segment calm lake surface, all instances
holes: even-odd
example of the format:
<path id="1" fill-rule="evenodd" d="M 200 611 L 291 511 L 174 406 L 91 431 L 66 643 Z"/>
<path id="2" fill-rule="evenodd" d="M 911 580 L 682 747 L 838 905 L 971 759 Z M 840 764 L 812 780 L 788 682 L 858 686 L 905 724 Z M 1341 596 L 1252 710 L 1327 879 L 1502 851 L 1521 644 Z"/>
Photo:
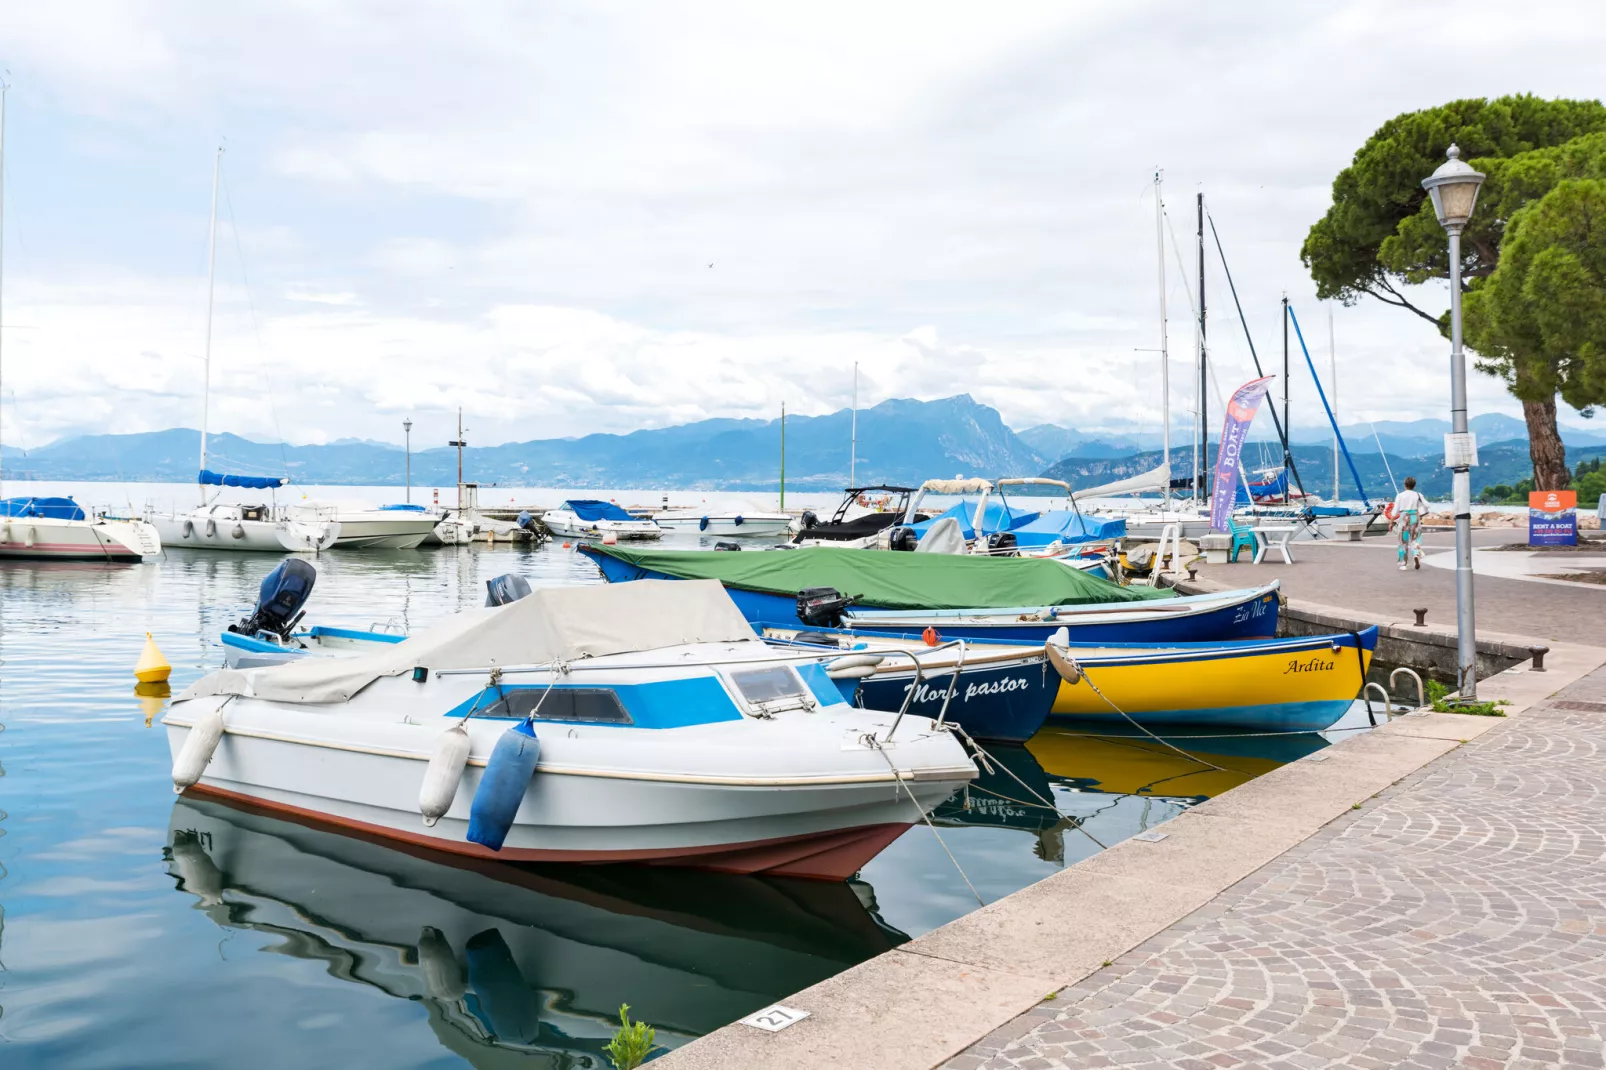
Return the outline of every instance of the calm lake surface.
<path id="1" fill-rule="evenodd" d="M 177 550 L 147 565 L 4 563 L 0 576 L 0 1067 L 490 1067 L 609 1068 L 603 1050 L 621 1003 L 655 1027 L 660 1045 L 675 1047 L 969 911 L 976 903 L 928 827 L 913 827 L 847 885 L 727 876 L 661 868 L 522 866 L 467 863 L 388 847 L 172 793 L 163 698 L 136 695 L 131 669 L 150 630 L 173 665 L 173 693 L 220 664 L 219 632 L 246 613 L 276 556 Z M 1007 773 L 986 777 L 935 815 L 941 834 L 982 896 L 991 902 L 1263 771 L 1328 744 L 1322 736 L 1179 741 L 1231 771 L 1208 770 L 1150 742 L 1050 728 L 1025 748 L 995 748 L 1002 763 L 1058 808 L 1044 809 Z M 476 547 L 323 554 L 309 620 L 359 626 L 390 620 L 414 631 L 483 601 L 486 579 L 512 570 L 545 585 L 601 582 L 586 558 L 551 544 L 538 549 Z"/>

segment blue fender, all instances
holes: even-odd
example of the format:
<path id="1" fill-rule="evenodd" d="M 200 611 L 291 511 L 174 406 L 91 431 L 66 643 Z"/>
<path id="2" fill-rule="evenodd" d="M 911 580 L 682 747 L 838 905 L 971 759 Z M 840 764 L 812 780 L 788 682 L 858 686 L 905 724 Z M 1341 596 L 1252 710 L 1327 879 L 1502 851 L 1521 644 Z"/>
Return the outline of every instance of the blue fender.
<path id="1" fill-rule="evenodd" d="M 703 516 L 700 520 L 699 527 L 699 531 L 706 531 L 709 525 L 709 520 L 707 516 Z"/>
<path id="2" fill-rule="evenodd" d="M 734 522 L 735 526 L 739 527 L 743 524 L 744 518 L 740 515 L 736 515 Z"/>
<path id="3" fill-rule="evenodd" d="M 473 799 L 467 839 L 496 851 L 500 851 L 535 770 L 539 754 L 539 743 L 533 728 L 528 721 L 522 721 L 509 729 L 500 737 L 489 760 Z"/>

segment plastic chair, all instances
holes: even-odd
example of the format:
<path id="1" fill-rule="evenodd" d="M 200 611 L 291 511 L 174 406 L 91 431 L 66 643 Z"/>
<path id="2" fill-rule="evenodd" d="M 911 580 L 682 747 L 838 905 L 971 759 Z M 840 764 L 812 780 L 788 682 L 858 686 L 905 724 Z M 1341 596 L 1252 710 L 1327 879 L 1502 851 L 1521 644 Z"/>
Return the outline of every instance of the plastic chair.
<path id="1" fill-rule="evenodd" d="M 1237 554 L 1242 550 L 1247 550 L 1251 555 L 1251 562 L 1255 561 L 1259 553 L 1260 545 L 1253 528 L 1229 517 L 1229 527 L 1232 540 L 1229 549 L 1229 562 L 1237 563 Z"/>

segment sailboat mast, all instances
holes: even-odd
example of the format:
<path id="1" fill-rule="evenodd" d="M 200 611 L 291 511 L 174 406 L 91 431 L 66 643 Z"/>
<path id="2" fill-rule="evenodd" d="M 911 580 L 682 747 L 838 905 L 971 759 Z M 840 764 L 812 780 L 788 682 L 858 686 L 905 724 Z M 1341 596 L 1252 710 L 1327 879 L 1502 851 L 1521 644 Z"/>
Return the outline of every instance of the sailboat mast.
<path id="1" fill-rule="evenodd" d="M 1200 437 L 1199 466 L 1195 474 L 1196 494 L 1202 498 L 1205 475 L 1210 464 L 1208 454 L 1207 358 L 1205 280 L 1204 205 L 1203 195 L 1200 191 L 1197 195 L 1198 277 L 1199 296 L 1198 365 L 1199 433 Z"/>
<path id="2" fill-rule="evenodd" d="M 207 467 L 207 443 L 209 407 L 210 361 L 214 299 L 216 221 L 221 157 L 224 150 L 220 145 L 215 154 L 209 234 L 208 269 L 208 294 L 205 337 L 203 355 L 203 405 L 200 438 L 198 480 Z M 204 484 L 202 484 L 201 501 L 205 504 Z"/>
<path id="3" fill-rule="evenodd" d="M 458 518 L 462 519 L 463 501 L 463 486 L 462 453 L 465 443 L 463 434 L 462 417 L 462 410 L 460 406 L 458 415 L 456 439 L 450 444 L 456 447 L 457 455 L 457 502 Z"/>
<path id="4" fill-rule="evenodd" d="M 1162 421 L 1163 461 L 1167 475 L 1163 492 L 1163 507 L 1170 507 L 1170 402 L 1166 296 L 1166 283 L 1162 183 L 1162 172 L 1157 168 L 1154 174 L 1156 217 L 1160 347 L 1162 382 Z"/>
<path id="5" fill-rule="evenodd" d="M 784 511 L 785 505 L 784 499 L 785 489 L 785 401 L 781 405 L 780 430 L 780 471 L 779 494 L 779 509 Z"/>
<path id="6" fill-rule="evenodd" d="M 1338 417 L 1338 386 L 1336 374 L 1336 348 L 1332 307 L 1329 303 L 1328 312 L 1330 363 L 1330 376 L 1332 387 L 1332 406 L 1335 425 Z M 1340 498 L 1339 438 L 1335 429 L 1333 444 L 1333 461 L 1334 481 L 1333 502 L 1336 506 Z"/>
<path id="7" fill-rule="evenodd" d="M 850 457 L 850 486 L 856 486 L 856 442 L 858 378 L 859 363 L 855 361 L 854 366 Z"/>
<path id="8" fill-rule="evenodd" d="M 1282 391 L 1283 423 L 1285 455 L 1285 467 L 1291 465 L 1291 452 L 1292 432 L 1289 420 L 1289 392 L 1290 374 L 1288 329 L 1289 325 L 1289 303 L 1285 292 L 1282 297 L 1283 370 L 1282 377 Z"/>
<path id="9" fill-rule="evenodd" d="M 3 267 L 4 179 L 4 135 L 6 94 L 10 86 L 0 77 L 0 294 L 3 294 Z M 3 365 L 0 365 L 0 439 L 3 439 Z M 0 492 L 3 492 L 3 442 L 0 442 Z M 0 344 L 3 344 L 3 305 L 0 305 Z"/>

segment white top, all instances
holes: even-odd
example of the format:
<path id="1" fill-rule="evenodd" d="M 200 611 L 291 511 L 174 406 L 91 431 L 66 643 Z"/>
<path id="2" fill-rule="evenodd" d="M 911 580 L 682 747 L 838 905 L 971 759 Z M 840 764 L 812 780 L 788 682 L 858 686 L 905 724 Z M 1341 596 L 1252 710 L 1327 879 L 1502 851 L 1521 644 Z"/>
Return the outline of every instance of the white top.
<path id="1" fill-rule="evenodd" d="M 1396 514 L 1402 514 L 1407 511 L 1413 510 L 1424 515 L 1429 509 L 1429 504 L 1426 498 L 1419 492 L 1413 489 L 1404 489 L 1399 492 L 1394 501 Z"/>

